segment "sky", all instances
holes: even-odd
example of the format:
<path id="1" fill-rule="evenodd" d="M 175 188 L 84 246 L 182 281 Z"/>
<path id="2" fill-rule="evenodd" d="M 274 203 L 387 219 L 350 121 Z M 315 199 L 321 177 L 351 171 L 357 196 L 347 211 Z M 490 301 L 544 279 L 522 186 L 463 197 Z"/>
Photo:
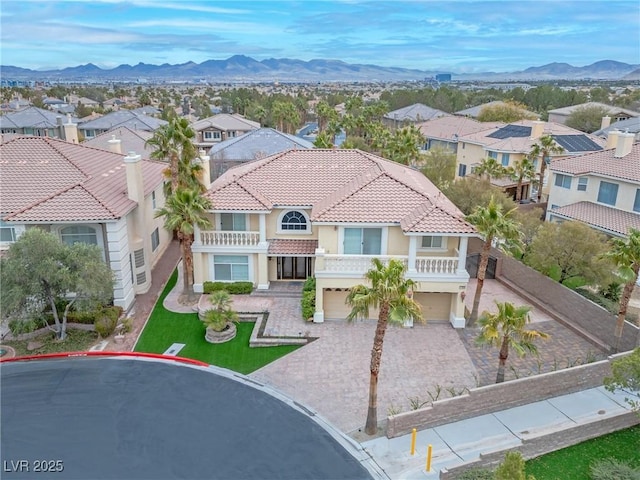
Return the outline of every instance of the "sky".
<path id="1" fill-rule="evenodd" d="M 600 60 L 614 60 L 634 64 L 640 64 L 640 0 L 591 0 L 569 1 L 558 0 L 446 1 L 404 1 L 314 0 L 298 1 L 90 0 L 1 0 L 0 5 L 0 64 L 40 70 L 92 63 L 102 68 L 112 68 L 122 64 L 175 64 L 225 59 L 234 55 L 246 55 L 258 60 L 276 58 L 341 60 L 348 63 L 456 72 L 510 72 L 554 62 L 565 62 L 575 66 L 584 66 Z"/>

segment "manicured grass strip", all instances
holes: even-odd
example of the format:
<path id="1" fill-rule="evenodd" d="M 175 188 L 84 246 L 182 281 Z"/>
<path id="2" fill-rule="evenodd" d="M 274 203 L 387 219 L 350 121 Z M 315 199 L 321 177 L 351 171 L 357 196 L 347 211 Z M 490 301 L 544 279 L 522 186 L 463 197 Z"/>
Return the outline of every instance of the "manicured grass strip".
<path id="1" fill-rule="evenodd" d="M 198 360 L 245 374 L 250 373 L 295 350 L 299 346 L 283 346 L 250 348 L 249 341 L 254 323 L 246 322 L 240 322 L 237 326 L 237 335 L 232 341 L 221 344 L 211 344 L 205 341 L 205 326 L 198 318 L 197 313 L 183 314 L 170 312 L 164 308 L 162 304 L 166 296 L 177 283 L 177 270 L 171 277 L 154 308 L 150 318 L 136 346 L 134 351 L 150 353 L 163 353 L 174 343 L 182 343 L 186 346 L 179 352 L 179 356 Z"/>
<path id="2" fill-rule="evenodd" d="M 631 466 L 636 468 L 640 467 L 640 424 L 634 427 L 616 432 L 581 443 L 531 460 L 526 463 L 526 473 L 535 476 L 536 480 L 582 480 L 590 478 L 589 473 L 589 466 L 598 459 L 613 458 L 625 462 Z"/>

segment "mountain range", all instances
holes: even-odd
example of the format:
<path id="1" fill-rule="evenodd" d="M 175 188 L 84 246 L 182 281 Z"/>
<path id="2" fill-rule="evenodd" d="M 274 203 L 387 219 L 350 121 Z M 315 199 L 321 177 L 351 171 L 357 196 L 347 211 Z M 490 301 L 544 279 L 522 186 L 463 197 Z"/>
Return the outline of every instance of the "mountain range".
<path id="1" fill-rule="evenodd" d="M 236 55 L 224 60 L 210 60 L 200 63 L 166 64 L 158 65 L 139 63 L 134 66 L 123 64 L 111 69 L 103 69 L 91 63 L 57 70 L 40 71 L 11 66 L 0 66 L 0 77 L 4 80 L 131 81 L 142 79 L 149 81 L 186 81 L 201 80 L 214 83 L 225 82 L 321 82 L 344 81 L 399 81 L 424 80 L 444 71 L 410 69 L 361 64 L 349 64 L 339 60 L 316 59 L 308 61 L 292 59 L 270 59 L 259 61 L 245 55 Z M 604 60 L 580 68 L 566 63 L 552 63 L 515 72 L 501 73 L 492 72 L 452 74 L 453 80 L 487 80 L 491 81 L 510 80 L 568 80 L 591 79 L 614 80 L 640 80 L 640 66 L 609 60 Z"/>

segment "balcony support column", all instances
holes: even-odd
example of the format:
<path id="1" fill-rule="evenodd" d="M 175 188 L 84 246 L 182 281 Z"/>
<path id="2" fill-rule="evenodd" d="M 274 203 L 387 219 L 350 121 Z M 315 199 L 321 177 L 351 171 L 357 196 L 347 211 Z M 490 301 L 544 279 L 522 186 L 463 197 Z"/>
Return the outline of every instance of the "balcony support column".
<path id="1" fill-rule="evenodd" d="M 202 244 L 201 232 L 200 229 L 197 224 L 194 224 L 194 240 L 192 245 L 195 246 L 201 246 Z"/>
<path id="2" fill-rule="evenodd" d="M 468 241 L 468 237 L 460 237 L 459 241 L 458 256 L 457 275 L 464 275 L 466 272 L 466 262 Z"/>
<path id="3" fill-rule="evenodd" d="M 266 242 L 266 214 L 264 213 L 260 213 L 259 216 L 259 242 Z"/>
<path id="4" fill-rule="evenodd" d="M 414 236 L 409 236 L 408 267 L 407 273 L 410 275 L 417 273 L 416 266 L 417 243 L 418 237 Z"/>

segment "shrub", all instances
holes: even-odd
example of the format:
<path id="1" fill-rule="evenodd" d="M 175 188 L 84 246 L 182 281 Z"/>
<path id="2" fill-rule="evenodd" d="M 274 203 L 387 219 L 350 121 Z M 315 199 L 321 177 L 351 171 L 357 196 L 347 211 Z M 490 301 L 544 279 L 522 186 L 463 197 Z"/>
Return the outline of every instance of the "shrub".
<path id="1" fill-rule="evenodd" d="M 621 297 L 622 289 L 622 284 L 614 281 L 610 283 L 605 287 L 604 287 L 599 290 L 599 294 L 605 298 L 613 302 L 619 302 Z"/>
<path id="2" fill-rule="evenodd" d="M 640 469 L 635 469 L 623 462 L 612 458 L 608 458 L 599 460 L 593 463 L 590 468 L 590 478 L 593 480 L 640 480 Z"/>
<path id="3" fill-rule="evenodd" d="M 482 468 L 477 468 L 466 471 L 457 477 L 460 480 L 491 480 L 495 479 L 493 470 Z"/>
<path id="4" fill-rule="evenodd" d="M 35 319 L 14 319 L 10 320 L 8 325 L 12 335 L 18 335 L 33 332 L 39 328 L 39 322 Z"/>
<path id="5" fill-rule="evenodd" d="M 231 294 L 250 294 L 253 289 L 253 283 L 244 281 L 234 282 L 229 283 L 223 282 L 214 282 L 206 281 L 203 285 L 203 293 L 208 294 L 212 293 L 215 291 L 225 290 Z"/>
<path id="6" fill-rule="evenodd" d="M 94 326 L 97 333 L 103 338 L 107 337 L 113 333 L 116 327 L 117 323 L 117 317 L 114 318 L 114 316 L 107 313 L 103 313 L 95 319 Z"/>
<path id="7" fill-rule="evenodd" d="M 302 315 L 304 320 L 308 320 L 313 317 L 315 310 L 315 306 L 316 294 L 315 289 L 311 291 L 303 291 L 301 303 L 302 309 Z"/>
<path id="8" fill-rule="evenodd" d="M 527 477 L 525 473 L 525 462 L 520 452 L 516 451 L 511 451 L 506 453 L 504 461 L 498 466 L 495 472 L 495 480 L 533 480 L 532 476 Z"/>
<path id="9" fill-rule="evenodd" d="M 308 277 L 305 281 L 303 285 L 303 292 L 310 291 L 314 291 L 315 293 L 316 285 L 316 281 L 315 277 Z"/>

